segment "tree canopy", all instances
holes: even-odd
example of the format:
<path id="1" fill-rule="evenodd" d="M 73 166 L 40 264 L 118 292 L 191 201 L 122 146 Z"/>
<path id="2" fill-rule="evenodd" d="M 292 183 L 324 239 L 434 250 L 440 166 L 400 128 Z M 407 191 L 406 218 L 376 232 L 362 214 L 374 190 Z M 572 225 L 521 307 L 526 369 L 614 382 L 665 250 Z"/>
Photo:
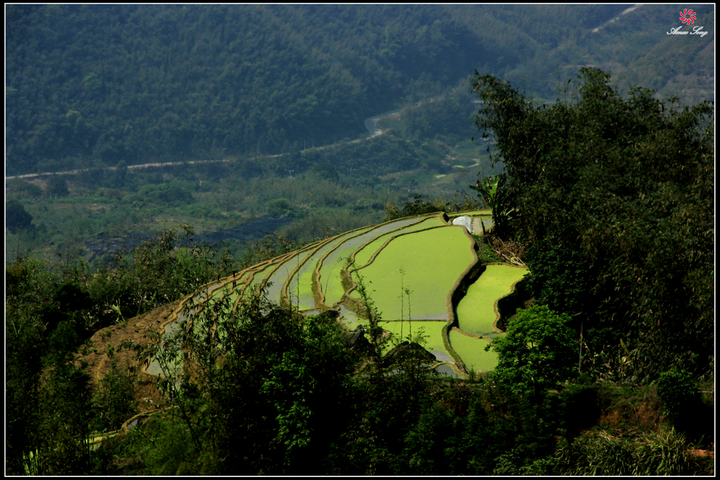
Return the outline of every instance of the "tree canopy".
<path id="1" fill-rule="evenodd" d="M 17 200 L 10 200 L 6 205 L 6 224 L 8 229 L 12 232 L 29 228 L 31 225 L 33 218 L 25 209 L 21 202 Z"/>
<path id="2" fill-rule="evenodd" d="M 529 264 L 534 294 L 551 307 L 575 315 L 577 329 L 584 322 L 590 357 L 602 360 L 623 376 L 640 380 L 654 377 L 671 365 L 682 365 L 698 375 L 713 369 L 713 221 L 714 135 L 712 125 L 714 107 L 712 102 L 682 107 L 676 98 L 656 99 L 652 90 L 634 86 L 624 98 L 610 82 L 610 75 L 598 68 L 582 67 L 577 84 L 570 85 L 554 105 L 536 106 L 509 84 L 493 76 L 476 74 L 471 84 L 484 102 L 475 120 L 479 128 L 492 133 L 508 176 L 507 189 L 509 206 L 516 209 L 510 235 L 529 244 Z"/>
<path id="3" fill-rule="evenodd" d="M 567 314 L 557 314 L 544 305 L 537 305 L 521 311 L 510 322 L 505 336 L 497 339 L 487 346 L 498 352 L 498 365 L 492 373 L 492 377 L 507 386 L 510 390 L 519 394 L 530 394 L 536 396 L 572 376 L 575 371 L 574 364 L 576 339 L 573 331 L 568 325 L 570 318 Z"/>

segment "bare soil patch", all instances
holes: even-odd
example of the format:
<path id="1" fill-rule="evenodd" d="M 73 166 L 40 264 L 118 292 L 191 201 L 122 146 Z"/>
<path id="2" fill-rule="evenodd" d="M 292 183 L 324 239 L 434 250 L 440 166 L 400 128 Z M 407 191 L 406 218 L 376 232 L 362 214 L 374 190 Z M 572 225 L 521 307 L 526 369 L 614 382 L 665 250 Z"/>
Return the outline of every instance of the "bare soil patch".
<path id="1" fill-rule="evenodd" d="M 108 372 L 111 364 L 111 359 L 108 353 L 112 349 L 112 358 L 124 369 L 135 375 L 138 381 L 138 389 L 137 393 L 138 407 L 141 413 L 154 411 L 166 402 L 162 395 L 156 387 L 156 377 L 144 371 L 145 367 L 141 361 L 136 358 L 137 352 L 128 348 L 118 348 L 122 341 L 129 341 L 141 345 L 143 349 L 150 345 L 153 332 L 163 332 L 163 325 L 178 306 L 180 301 L 176 301 L 121 323 L 98 330 L 91 338 L 87 347 L 83 347 L 76 357 L 77 363 L 87 363 L 87 370 L 91 377 L 91 385 L 94 389 L 96 385 Z"/>

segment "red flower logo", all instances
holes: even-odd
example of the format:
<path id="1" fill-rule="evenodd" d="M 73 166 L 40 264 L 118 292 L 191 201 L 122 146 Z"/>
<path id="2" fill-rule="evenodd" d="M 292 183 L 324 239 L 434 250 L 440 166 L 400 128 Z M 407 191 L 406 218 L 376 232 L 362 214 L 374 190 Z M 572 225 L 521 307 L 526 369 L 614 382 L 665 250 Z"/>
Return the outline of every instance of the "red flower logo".
<path id="1" fill-rule="evenodd" d="M 684 24 L 693 24 L 697 17 L 695 13 L 692 9 L 684 9 L 680 14 L 680 21 Z"/>

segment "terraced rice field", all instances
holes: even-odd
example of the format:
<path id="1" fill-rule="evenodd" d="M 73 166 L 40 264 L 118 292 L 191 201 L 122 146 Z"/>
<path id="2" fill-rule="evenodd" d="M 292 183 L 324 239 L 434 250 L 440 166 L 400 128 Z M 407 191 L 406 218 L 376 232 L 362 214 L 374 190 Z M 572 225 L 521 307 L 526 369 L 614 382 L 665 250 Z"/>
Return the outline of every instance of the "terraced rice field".
<path id="1" fill-rule="evenodd" d="M 366 267 L 361 268 L 355 271 L 367 280 L 369 293 L 385 320 L 398 320 L 408 313 L 402 311 L 401 305 L 408 306 L 408 300 L 401 301 L 400 296 L 406 296 L 402 289 L 406 288 L 410 290 L 410 308 L 414 317 L 422 319 L 448 319 L 448 294 L 458 280 L 478 259 L 473 250 L 474 242 L 463 226 L 446 226 L 423 230 L 395 237 L 386 244 Z M 354 298 L 359 298 L 359 293 L 353 292 Z"/>
<path id="2" fill-rule="evenodd" d="M 449 339 L 453 349 L 463 361 L 468 371 L 472 369 L 476 372 L 487 372 L 493 370 L 497 364 L 497 354 L 492 351 L 485 352 L 485 346 L 489 344 L 489 340 L 481 338 L 474 338 L 466 336 L 455 329 L 452 329 L 449 334 Z"/>
<path id="3" fill-rule="evenodd" d="M 342 323 L 351 329 L 368 322 L 359 314 L 360 298 L 355 282 L 361 276 L 371 297 L 381 314 L 381 326 L 395 337 L 405 339 L 411 330 L 416 335 L 422 327 L 426 338 L 425 348 L 433 353 L 446 374 L 453 369 L 448 366 L 460 358 L 467 368 L 484 372 L 493 369 L 497 362 L 495 353 L 483 351 L 489 339 L 501 334 L 494 329 L 497 300 L 511 292 L 514 284 L 526 274 L 528 270 L 506 265 L 489 265 L 456 307 L 457 323 L 445 339 L 443 329 L 453 317 L 452 294 L 467 274 L 478 267 L 475 242 L 465 227 L 451 224 L 453 218 L 438 213 L 401 219 L 374 226 L 361 228 L 308 246 L 303 249 L 251 267 L 218 283 L 208 285 L 203 294 L 218 299 L 227 294 L 235 305 L 249 286 L 263 287 L 269 300 L 294 307 L 306 314 L 316 314 L 331 308 L 340 311 Z M 471 217 L 473 233 L 482 234 L 482 221 L 488 229 L 489 211 L 482 210 L 463 214 Z M 171 322 L 166 329 L 174 328 Z M 187 319 L 175 318 L 181 322 Z"/>
<path id="4" fill-rule="evenodd" d="M 419 222 L 417 218 L 409 218 L 381 225 L 368 231 L 362 232 L 347 239 L 338 245 L 323 258 L 319 270 L 318 281 L 323 293 L 325 306 L 332 306 L 340 302 L 345 291 L 340 282 L 340 269 L 348 263 L 352 254 L 365 244 L 372 241 L 390 232 L 402 231 L 405 226 Z"/>
<path id="5" fill-rule="evenodd" d="M 338 236 L 324 242 L 314 249 L 312 255 L 308 257 L 302 265 L 297 265 L 291 278 L 286 276 L 285 280 L 289 287 L 285 289 L 288 297 L 284 297 L 278 300 L 269 296 L 270 300 L 282 302 L 288 300 L 289 296 L 292 292 L 299 292 L 299 299 L 292 303 L 302 311 L 316 309 L 316 299 L 313 294 L 313 285 L 316 284 L 316 272 L 322 259 L 336 248 L 347 240 L 372 228 L 373 227 L 365 227 Z M 293 263 L 292 256 L 288 262 Z"/>
<path id="6" fill-rule="evenodd" d="M 494 325 L 498 318 L 496 307 L 497 300 L 511 293 L 514 285 L 529 272 L 526 268 L 503 264 L 490 264 L 474 284 L 470 286 L 465 296 L 459 303 L 457 308 L 458 326 L 463 332 L 478 336 L 491 337 L 496 336 L 497 332 Z"/>
<path id="7" fill-rule="evenodd" d="M 380 236 L 376 237 L 370 242 L 362 246 L 354 252 L 352 260 L 356 268 L 361 268 L 369 263 L 373 255 L 377 253 L 380 248 L 389 240 L 400 233 L 407 233 L 428 228 L 442 226 L 446 225 L 443 219 L 438 217 L 430 217 L 416 222 L 401 229 L 395 230 Z"/>

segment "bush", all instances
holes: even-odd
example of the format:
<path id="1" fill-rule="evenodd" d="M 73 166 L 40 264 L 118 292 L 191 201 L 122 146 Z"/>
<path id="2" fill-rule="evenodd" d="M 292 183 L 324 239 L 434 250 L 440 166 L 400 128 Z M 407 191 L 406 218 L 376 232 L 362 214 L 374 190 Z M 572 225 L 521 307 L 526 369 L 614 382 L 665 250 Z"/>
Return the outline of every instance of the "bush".
<path id="1" fill-rule="evenodd" d="M 684 475 L 700 473 L 701 467 L 689 454 L 690 446 L 683 435 L 676 433 L 674 429 L 669 431 L 647 433 L 633 440 L 614 436 L 604 433 L 583 435 L 570 444 L 565 443 L 557 450 L 554 474 L 575 475 Z"/>
<path id="2" fill-rule="evenodd" d="M 664 412 L 674 424 L 680 424 L 685 422 L 692 412 L 693 406 L 697 404 L 700 400 L 699 388 L 698 383 L 686 372 L 675 368 L 667 372 L 662 373 L 657 382 L 657 391 L 663 403 L 664 408 Z"/>
<path id="3" fill-rule="evenodd" d="M 6 209 L 6 224 L 9 231 L 13 233 L 30 228 L 33 218 L 25 209 L 23 205 L 17 200 L 11 200 L 7 202 Z"/>
<path id="4" fill-rule="evenodd" d="M 288 200 L 283 198 L 279 198 L 268 202 L 268 209 L 267 211 L 269 216 L 273 217 L 294 216 L 294 210 L 292 206 Z"/>
<path id="5" fill-rule="evenodd" d="M 63 197 L 68 196 L 69 192 L 66 179 L 61 176 L 53 175 L 49 181 L 46 191 L 47 195 L 51 197 Z"/>
<path id="6" fill-rule="evenodd" d="M 497 382 L 505 386 L 515 394 L 531 393 L 536 397 L 542 395 L 546 390 L 571 377 L 575 373 L 576 345 L 575 334 L 569 326 L 570 316 L 566 314 L 557 314 L 544 305 L 536 305 L 524 310 L 520 309 L 516 317 L 512 318 L 509 323 L 506 336 L 494 340 L 486 349 L 493 348 L 498 354 L 498 365 L 491 375 Z"/>
<path id="7" fill-rule="evenodd" d="M 401 207 L 391 203 L 388 203 L 385 207 L 385 222 L 399 218 L 420 215 L 442 211 L 446 211 L 447 209 L 444 199 L 436 198 L 429 201 L 423 200 L 420 195 L 414 195 L 414 202 L 407 202 Z"/>
<path id="8" fill-rule="evenodd" d="M 137 387 L 134 377 L 126 370 L 120 368 L 115 360 L 111 360 L 110 370 L 99 383 L 99 388 L 94 397 L 93 402 L 98 413 L 96 429 L 100 431 L 119 429 L 123 423 L 137 413 L 137 402 L 135 398 Z"/>

